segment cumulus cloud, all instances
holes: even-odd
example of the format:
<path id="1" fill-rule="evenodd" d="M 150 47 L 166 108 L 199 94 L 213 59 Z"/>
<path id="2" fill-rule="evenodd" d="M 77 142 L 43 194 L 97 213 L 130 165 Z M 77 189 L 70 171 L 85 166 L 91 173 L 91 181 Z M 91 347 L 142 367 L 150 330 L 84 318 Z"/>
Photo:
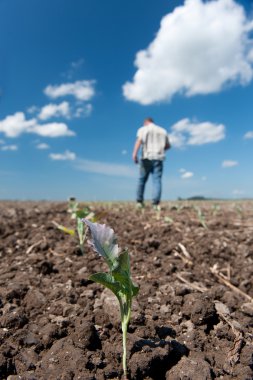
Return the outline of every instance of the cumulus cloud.
<path id="1" fill-rule="evenodd" d="M 66 101 L 63 102 L 59 104 L 55 104 L 51 103 L 43 107 L 42 108 L 38 116 L 40 120 L 46 120 L 55 117 L 62 117 L 69 118 L 70 116 L 70 107 L 68 102 Z"/>
<path id="2" fill-rule="evenodd" d="M 224 160 L 222 163 L 222 167 L 224 168 L 228 168 L 238 166 L 238 162 L 237 161 L 229 160 Z"/>
<path id="3" fill-rule="evenodd" d="M 75 103 L 70 105 L 70 102 L 64 101 L 59 104 L 51 103 L 44 106 L 40 109 L 37 106 L 36 108 L 30 107 L 34 110 L 28 109 L 34 113 L 38 113 L 37 118 L 44 121 L 54 118 L 60 117 L 69 119 L 76 118 L 87 117 L 91 115 L 93 108 L 92 104 L 88 103 L 88 104 L 80 103 L 80 101 L 76 101 Z"/>
<path id="4" fill-rule="evenodd" d="M 193 177 L 194 173 L 189 171 L 184 171 L 183 173 L 182 171 L 181 178 L 184 179 L 188 179 L 192 177 Z"/>
<path id="5" fill-rule="evenodd" d="M 39 125 L 37 125 L 33 128 L 31 132 L 39 135 L 45 137 L 51 137 L 70 136 L 74 136 L 75 134 L 73 131 L 69 130 L 67 125 L 64 123 L 58 123 L 54 122 L 56 123 L 51 123 Z"/>
<path id="6" fill-rule="evenodd" d="M 45 150 L 50 148 L 50 146 L 48 144 L 44 143 L 38 143 L 36 146 L 37 149 L 41 150 Z"/>
<path id="7" fill-rule="evenodd" d="M 76 159 L 76 155 L 75 153 L 68 150 L 65 151 L 65 152 L 61 154 L 62 153 L 53 153 L 49 154 L 49 157 L 53 160 L 68 160 L 72 161 Z"/>
<path id="8" fill-rule="evenodd" d="M 225 138 L 225 126 L 222 124 L 216 124 L 209 122 L 202 122 L 200 123 L 196 122 L 192 122 L 187 118 L 186 118 L 179 121 L 171 127 L 171 132 L 169 135 L 172 146 L 178 147 L 182 147 L 188 145 L 200 145 L 208 143 L 214 143 L 219 141 Z"/>
<path id="9" fill-rule="evenodd" d="M 219 92 L 230 83 L 246 85 L 253 79 L 253 49 L 250 34 L 253 29 L 253 22 L 246 15 L 242 6 L 232 0 L 205 1 L 201 0 L 187 0 L 183 5 L 175 8 L 173 12 L 162 18 L 160 27 L 154 39 L 146 50 L 139 51 L 136 56 L 135 63 L 137 70 L 132 81 L 126 83 L 123 87 L 124 96 L 129 100 L 145 105 L 151 104 L 155 102 L 169 101 L 177 92 L 189 96 Z"/>
<path id="10" fill-rule="evenodd" d="M 244 135 L 244 139 L 253 139 L 253 131 L 249 131 Z"/>
<path id="11" fill-rule="evenodd" d="M 26 120 L 25 115 L 23 112 L 18 112 L 13 115 L 8 116 L 4 119 L 0 121 L 0 132 L 2 132 L 8 137 L 16 137 L 20 135 L 25 132 L 30 132 L 36 125 L 36 119 L 34 119 Z"/>
<path id="12" fill-rule="evenodd" d="M 101 174 L 109 176 L 131 177 L 136 177 L 136 170 L 131 166 L 121 164 L 109 163 L 84 159 L 78 159 L 75 163 L 76 170 L 77 169 L 86 172 Z"/>
<path id="13" fill-rule="evenodd" d="M 46 137 L 74 136 L 76 134 L 72 131 L 71 131 L 65 123 L 56 123 L 38 124 L 36 117 L 27 121 L 24 112 L 18 112 L 13 115 L 9 115 L 4 119 L 0 121 L 0 132 L 4 133 L 7 137 L 11 137 L 13 138 L 18 136 L 24 133 L 31 133 Z"/>
<path id="14" fill-rule="evenodd" d="M 16 145 L 5 145 L 1 147 L 0 146 L 0 150 L 3 151 L 14 151 L 18 150 L 18 146 Z"/>
<path id="15" fill-rule="evenodd" d="M 49 97 L 53 99 L 66 96 L 74 96 L 76 100 L 83 101 L 88 101 L 95 95 L 95 91 L 94 87 L 95 81 L 91 80 L 81 80 L 83 81 L 78 81 L 70 83 L 65 83 L 58 85 L 49 85 L 44 89 L 44 93 Z"/>

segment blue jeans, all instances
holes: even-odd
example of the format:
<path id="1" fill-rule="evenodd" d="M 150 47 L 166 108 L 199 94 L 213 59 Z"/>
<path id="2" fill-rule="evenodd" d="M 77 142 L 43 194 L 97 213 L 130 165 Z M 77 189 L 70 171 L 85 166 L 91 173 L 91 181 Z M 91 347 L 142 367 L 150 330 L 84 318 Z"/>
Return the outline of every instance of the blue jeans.
<path id="1" fill-rule="evenodd" d="M 159 160 L 155 160 L 143 159 L 140 162 L 140 170 L 138 183 L 137 194 L 137 202 L 143 202 L 145 186 L 148 179 L 150 172 L 152 175 L 153 182 L 152 203 L 155 205 L 159 204 L 161 197 L 161 181 L 163 169 L 163 161 Z"/>

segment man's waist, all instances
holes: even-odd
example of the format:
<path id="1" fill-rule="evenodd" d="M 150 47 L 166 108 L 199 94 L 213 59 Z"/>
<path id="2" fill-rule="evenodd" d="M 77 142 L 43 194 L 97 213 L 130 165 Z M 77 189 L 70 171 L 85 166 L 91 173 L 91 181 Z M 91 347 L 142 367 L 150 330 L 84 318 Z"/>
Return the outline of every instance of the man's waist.
<path id="1" fill-rule="evenodd" d="M 142 157 L 143 159 L 156 160 L 164 160 L 165 156 L 164 152 L 163 154 L 161 153 L 143 153 Z"/>

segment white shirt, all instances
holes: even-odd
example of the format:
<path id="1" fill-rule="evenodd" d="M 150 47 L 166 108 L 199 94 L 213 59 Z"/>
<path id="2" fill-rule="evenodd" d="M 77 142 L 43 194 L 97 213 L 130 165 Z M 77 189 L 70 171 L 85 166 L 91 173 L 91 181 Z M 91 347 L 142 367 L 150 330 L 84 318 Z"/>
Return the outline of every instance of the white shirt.
<path id="1" fill-rule="evenodd" d="M 158 126 L 153 123 L 149 123 L 149 124 L 142 127 L 138 129 L 137 133 L 137 137 L 142 141 L 142 159 L 159 160 L 163 160 L 165 157 L 165 145 L 169 142 L 169 138 L 166 130 Z"/>

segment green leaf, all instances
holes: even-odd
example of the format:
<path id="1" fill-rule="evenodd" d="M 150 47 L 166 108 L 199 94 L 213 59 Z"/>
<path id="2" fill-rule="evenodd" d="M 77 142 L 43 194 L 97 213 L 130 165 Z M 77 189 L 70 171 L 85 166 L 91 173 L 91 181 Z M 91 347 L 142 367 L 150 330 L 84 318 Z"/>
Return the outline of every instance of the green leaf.
<path id="1" fill-rule="evenodd" d="M 134 284 L 131 278 L 130 271 L 130 263 L 129 254 L 127 250 L 120 254 L 118 262 L 116 267 L 113 269 L 112 274 L 116 281 L 118 281 L 121 285 L 121 292 L 131 297 L 132 297 L 138 294 L 139 288 L 139 287 Z"/>
<path id="2" fill-rule="evenodd" d="M 119 255 L 118 260 L 115 264 L 112 270 L 112 274 L 116 281 L 118 281 L 121 285 L 121 290 L 124 294 L 131 295 L 130 270 L 130 266 L 129 255 L 127 251 L 124 251 L 123 253 Z"/>
<path id="3" fill-rule="evenodd" d="M 76 217 L 79 218 L 84 218 L 88 215 L 90 214 L 90 210 L 87 208 L 83 208 L 85 209 L 77 210 L 76 213 Z"/>
<path id="4" fill-rule="evenodd" d="M 100 284 L 101 284 L 112 291 L 117 297 L 117 298 L 119 297 L 119 293 L 121 289 L 120 284 L 114 280 L 112 276 L 110 274 L 102 272 L 98 273 L 96 273 L 91 275 L 89 278 L 91 280 Z"/>
<path id="5" fill-rule="evenodd" d="M 119 255 L 118 264 L 121 270 L 125 272 L 129 275 L 130 275 L 130 263 L 129 254 L 127 250 L 125 251 L 124 251 Z"/>
<path id="6" fill-rule="evenodd" d="M 132 295 L 135 296 L 139 293 L 139 286 L 134 284 L 131 280 L 132 286 Z"/>
<path id="7" fill-rule="evenodd" d="M 80 244 L 83 244 L 84 242 L 85 237 L 84 230 L 84 225 L 81 219 L 79 218 L 77 218 L 77 228 L 79 239 Z"/>

